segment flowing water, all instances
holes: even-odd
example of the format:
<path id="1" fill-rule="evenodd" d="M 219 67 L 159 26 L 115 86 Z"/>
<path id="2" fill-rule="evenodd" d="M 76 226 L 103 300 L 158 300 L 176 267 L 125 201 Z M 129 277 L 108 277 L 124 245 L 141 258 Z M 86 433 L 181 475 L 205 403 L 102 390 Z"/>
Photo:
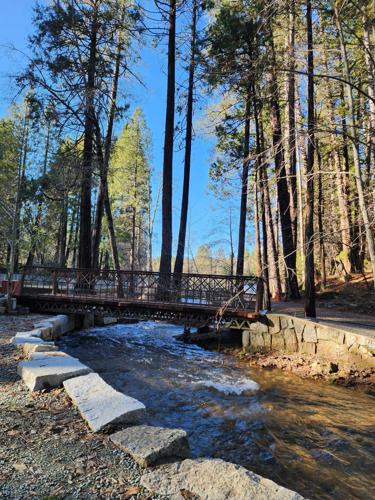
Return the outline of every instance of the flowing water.
<path id="1" fill-rule="evenodd" d="M 64 339 L 62 347 L 98 372 L 109 383 L 118 390 L 142 401 L 147 407 L 147 423 L 182 428 L 187 431 L 193 455 L 197 457 L 218 457 L 241 465 L 311 498 L 347 499 L 352 498 L 375 499 L 375 396 L 357 391 L 303 379 L 275 370 L 271 371 L 240 365 L 236 358 L 177 341 L 174 336 L 181 333 L 181 327 L 153 322 L 136 323 L 84 330 Z"/>

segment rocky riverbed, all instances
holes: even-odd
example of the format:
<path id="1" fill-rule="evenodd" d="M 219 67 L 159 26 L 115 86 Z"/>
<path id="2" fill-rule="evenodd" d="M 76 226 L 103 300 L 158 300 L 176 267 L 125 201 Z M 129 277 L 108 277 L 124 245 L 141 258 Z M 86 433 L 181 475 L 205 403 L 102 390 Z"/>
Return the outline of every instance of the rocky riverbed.
<path id="1" fill-rule="evenodd" d="M 278 353 L 274 352 L 268 353 L 244 353 L 241 348 L 231 347 L 225 347 L 223 350 L 226 354 L 235 355 L 242 363 L 267 369 L 280 369 L 297 375 L 305 379 L 310 378 L 322 380 L 335 384 L 350 387 L 355 387 L 362 388 L 366 391 L 374 392 L 375 382 L 375 371 L 372 369 L 344 370 L 340 370 L 336 363 L 320 359 L 313 355 L 297 353 Z"/>
<path id="2" fill-rule="evenodd" d="M 108 436 L 89 433 L 86 426 L 73 407 L 62 389 L 34 394 L 29 392 L 19 379 L 16 372 L 17 364 L 20 359 L 20 352 L 8 343 L 15 332 L 30 330 L 32 326 L 40 317 L 36 315 L 2 316 L 0 322 L 0 498 L 17 500 L 35 498 L 47 499 L 77 498 L 82 499 L 103 498 L 120 499 L 137 498 L 141 499 L 162 498 L 148 494 L 139 484 L 142 470 L 129 456 L 114 447 Z"/>

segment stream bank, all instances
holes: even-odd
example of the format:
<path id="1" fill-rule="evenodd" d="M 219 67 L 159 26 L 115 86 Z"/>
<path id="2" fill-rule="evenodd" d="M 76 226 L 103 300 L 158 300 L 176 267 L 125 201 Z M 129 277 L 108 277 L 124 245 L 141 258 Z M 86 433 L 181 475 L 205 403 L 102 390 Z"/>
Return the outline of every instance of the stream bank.
<path id="1" fill-rule="evenodd" d="M 122 500 L 129 498 L 149 499 L 150 495 L 139 484 L 143 471 L 131 458 L 113 445 L 106 434 L 89 434 L 87 427 L 65 393 L 63 389 L 30 393 L 17 374 L 17 365 L 22 357 L 19 349 L 9 343 L 16 332 L 31 330 L 36 322 L 47 319 L 46 315 L 29 314 L 21 316 L 1 316 L 0 323 L 0 498 L 6 500 L 52 499 L 61 500 L 66 498 L 88 500 L 95 498 L 108 498 Z M 155 494 L 152 499 L 162 498 Z"/>

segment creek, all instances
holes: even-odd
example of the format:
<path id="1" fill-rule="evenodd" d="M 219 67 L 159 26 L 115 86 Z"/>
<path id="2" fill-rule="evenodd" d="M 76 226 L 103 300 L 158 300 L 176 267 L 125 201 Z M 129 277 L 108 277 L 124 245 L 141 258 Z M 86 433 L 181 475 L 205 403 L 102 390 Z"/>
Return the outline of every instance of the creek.
<path id="1" fill-rule="evenodd" d="M 135 324 L 120 324 L 102 328 L 91 328 L 66 336 L 60 343 L 60 347 L 91 367 L 116 389 L 143 402 L 147 408 L 147 424 L 181 428 L 187 431 L 192 452 L 195 457 L 215 457 L 236 463 L 312 499 L 375 499 L 375 395 L 312 380 L 305 380 L 284 372 L 244 366 L 234 357 L 178 341 L 174 337 L 182 332 L 182 327 L 168 324 L 148 321 Z"/>

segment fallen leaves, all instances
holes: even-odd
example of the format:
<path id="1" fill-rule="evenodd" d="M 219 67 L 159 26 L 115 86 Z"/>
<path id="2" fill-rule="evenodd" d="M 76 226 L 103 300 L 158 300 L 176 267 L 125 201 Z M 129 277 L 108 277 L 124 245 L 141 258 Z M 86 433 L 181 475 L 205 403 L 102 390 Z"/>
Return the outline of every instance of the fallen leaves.
<path id="1" fill-rule="evenodd" d="M 16 463 L 12 464 L 13 468 L 18 472 L 25 472 L 27 470 L 27 466 L 23 463 Z"/>
<path id="2" fill-rule="evenodd" d="M 132 486 L 123 491 L 121 498 L 123 500 L 127 500 L 131 498 L 132 496 L 136 495 L 141 491 L 139 487 L 137 486 Z"/>

